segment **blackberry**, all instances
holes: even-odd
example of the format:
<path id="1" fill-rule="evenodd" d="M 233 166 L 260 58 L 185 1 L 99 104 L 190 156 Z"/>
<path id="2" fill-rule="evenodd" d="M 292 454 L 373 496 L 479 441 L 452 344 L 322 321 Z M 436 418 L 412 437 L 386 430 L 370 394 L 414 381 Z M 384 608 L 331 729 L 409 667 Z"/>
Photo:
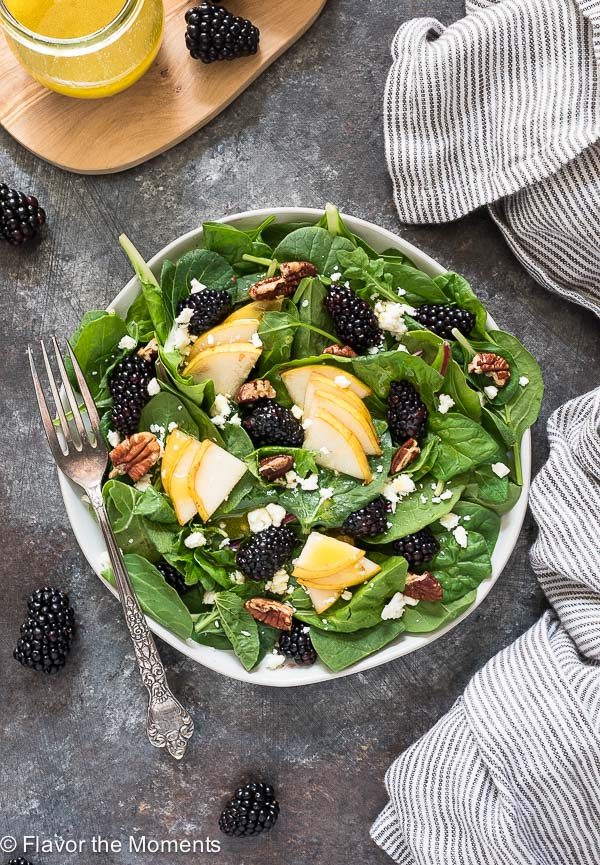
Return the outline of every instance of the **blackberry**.
<path id="1" fill-rule="evenodd" d="M 185 300 L 180 301 L 178 308 L 178 314 L 185 308 L 193 309 L 193 313 L 188 326 L 189 334 L 197 336 L 222 322 L 232 310 L 232 301 L 228 292 L 224 290 L 216 290 L 207 288 L 189 295 Z"/>
<path id="2" fill-rule="evenodd" d="M 186 38 L 186 45 L 193 59 L 200 60 L 206 64 L 221 60 L 229 60 L 257 53 L 261 31 L 250 21 L 233 15 L 224 7 L 203 2 L 200 6 L 193 7 L 184 15 L 187 23 Z"/>
<path id="3" fill-rule="evenodd" d="M 279 651 L 288 658 L 293 659 L 296 664 L 308 666 L 314 664 L 317 659 L 317 654 L 310 638 L 310 628 L 302 622 L 294 619 L 290 633 L 281 631 L 278 643 Z"/>
<path id="4" fill-rule="evenodd" d="M 46 587 L 35 591 L 30 597 L 28 603 L 29 617 L 21 627 L 21 636 L 14 651 L 14 657 L 21 665 L 50 674 L 64 668 L 75 632 L 74 610 L 70 607 L 68 595 L 54 588 Z"/>
<path id="5" fill-rule="evenodd" d="M 186 585 L 184 576 L 165 560 L 162 560 L 156 564 L 157 570 L 161 573 L 168 585 L 175 589 L 179 595 L 183 595 L 190 587 Z"/>
<path id="6" fill-rule="evenodd" d="M 137 430 L 142 409 L 151 398 L 148 392 L 148 384 L 155 374 L 153 363 L 136 355 L 129 355 L 116 365 L 109 379 L 109 388 L 113 398 L 112 425 L 125 437 L 134 434 Z"/>
<path id="7" fill-rule="evenodd" d="M 273 401 L 264 400 L 255 404 L 243 420 L 242 424 L 257 448 L 264 446 L 302 447 L 304 439 L 304 431 L 301 424 L 294 416 L 290 410 Z"/>
<path id="8" fill-rule="evenodd" d="M 40 232 L 46 221 L 46 214 L 36 198 L 9 188 L 6 184 L 0 184 L 0 236 L 13 246 L 20 246 L 34 239 Z"/>
<path id="9" fill-rule="evenodd" d="M 347 517 L 342 526 L 342 531 L 347 533 L 355 537 L 374 537 L 386 531 L 387 527 L 387 521 L 388 505 L 387 500 L 382 496 L 380 496 L 362 508 L 353 512 Z"/>
<path id="10" fill-rule="evenodd" d="M 419 438 L 425 434 L 428 415 L 428 410 L 413 385 L 407 381 L 394 381 L 391 385 L 387 402 L 388 406 L 387 419 L 392 439 L 395 444 L 401 444 L 408 438 Z"/>
<path id="11" fill-rule="evenodd" d="M 277 527 L 272 526 L 251 536 L 240 548 L 237 553 L 237 566 L 244 575 L 256 581 L 271 579 L 274 575 L 291 557 L 296 540 L 296 536 L 292 530 L 285 526 Z"/>
<path id="12" fill-rule="evenodd" d="M 380 345 L 383 339 L 383 334 L 378 325 L 377 319 L 372 309 L 367 302 L 358 297 L 352 289 L 342 285 L 332 285 L 324 301 L 325 306 L 332 318 L 336 334 L 343 344 L 348 345 L 358 353 L 364 353 L 370 348 Z"/>
<path id="13" fill-rule="evenodd" d="M 463 335 L 468 336 L 475 324 L 475 315 L 462 307 L 443 304 L 423 304 L 416 309 L 415 319 L 421 324 L 441 337 L 447 339 L 453 339 L 452 328 L 458 329 Z"/>
<path id="14" fill-rule="evenodd" d="M 275 798 L 274 789 L 270 784 L 262 783 L 250 783 L 237 789 L 232 799 L 221 814 L 219 821 L 219 827 L 224 834 L 241 837 L 260 834 L 264 831 L 268 831 L 276 824 L 280 811 L 280 806 Z"/>
<path id="15" fill-rule="evenodd" d="M 423 564 L 431 560 L 438 552 L 440 548 L 439 543 L 435 537 L 427 527 L 415 533 L 410 534 L 393 542 L 392 546 L 395 554 L 402 556 L 407 560 L 409 564 L 414 566 Z"/>

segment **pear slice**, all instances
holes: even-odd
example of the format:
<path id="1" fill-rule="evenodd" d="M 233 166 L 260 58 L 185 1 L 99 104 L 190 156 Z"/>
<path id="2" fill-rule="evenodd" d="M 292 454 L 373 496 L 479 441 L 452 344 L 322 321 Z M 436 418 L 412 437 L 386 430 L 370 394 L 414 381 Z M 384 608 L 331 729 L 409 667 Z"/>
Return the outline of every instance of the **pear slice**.
<path id="1" fill-rule="evenodd" d="M 166 442 L 161 464 L 161 479 L 164 490 L 169 494 L 170 479 L 176 464 L 184 449 L 193 441 L 192 437 L 184 433 L 178 429 L 174 429 L 168 436 Z"/>
<path id="2" fill-rule="evenodd" d="M 298 582 L 307 587 L 311 586 L 316 588 L 328 590 L 341 591 L 349 587 L 363 583 L 379 573 L 381 569 L 379 565 L 364 557 L 360 561 L 351 566 L 341 570 L 335 574 L 327 576 L 322 576 L 312 575 L 310 578 L 302 576 L 297 576 Z"/>
<path id="3" fill-rule="evenodd" d="M 261 354 L 262 349 L 255 346 L 250 342 L 239 342 L 225 345 L 219 345 L 207 348 L 199 352 L 191 362 L 184 367 L 183 375 L 192 377 L 196 383 L 212 380 L 216 392 L 232 396 L 246 380 Z"/>
<path id="4" fill-rule="evenodd" d="M 197 507 L 189 490 L 188 479 L 191 467 L 204 444 L 193 438 L 190 443 L 186 446 L 176 463 L 169 482 L 169 493 L 179 524 L 184 525 L 192 519 L 197 513 Z"/>
<path id="5" fill-rule="evenodd" d="M 294 403 L 300 406 L 304 406 L 306 391 L 310 377 L 314 371 L 333 380 L 337 377 L 343 376 L 351 383 L 347 386 L 361 399 L 372 394 L 372 390 L 351 373 L 336 367 L 323 364 L 292 368 L 282 373 L 281 377 Z"/>
<path id="6" fill-rule="evenodd" d="M 254 301 L 243 306 L 232 313 L 224 320 L 223 325 L 239 319 L 247 319 L 254 318 L 259 320 L 266 311 L 277 311 L 281 310 L 285 298 L 277 298 L 275 299 Z"/>
<path id="7" fill-rule="evenodd" d="M 335 417 L 354 434 L 366 454 L 370 456 L 381 455 L 381 450 L 377 435 L 371 423 L 364 419 L 364 415 L 359 414 L 352 409 L 342 396 L 330 389 L 326 391 L 312 390 L 313 386 L 311 381 L 307 390 L 307 400 L 305 404 L 305 417 L 310 418 L 319 407 L 323 407 Z"/>
<path id="8" fill-rule="evenodd" d="M 246 464 L 242 461 L 208 439 L 201 443 L 201 448 L 197 452 L 189 470 L 188 479 L 188 488 L 200 516 L 204 522 L 208 521 L 212 515 L 228 496 L 247 470 Z"/>
<path id="9" fill-rule="evenodd" d="M 315 460 L 320 465 L 331 470 L 340 472 L 362 480 L 366 483 L 371 483 L 373 476 L 365 452 L 355 435 L 340 421 L 326 409 L 319 407 L 311 418 L 308 426 L 305 430 L 304 448 L 316 452 Z"/>
<path id="10" fill-rule="evenodd" d="M 294 575 L 305 572 L 309 574 L 317 574 L 321 576 L 327 576 L 336 573 L 343 568 L 352 566 L 362 559 L 364 555 L 364 551 L 346 542 L 313 530 L 309 535 L 299 556 L 295 561 Z"/>
<path id="11" fill-rule="evenodd" d="M 305 406 L 309 399 L 309 392 L 317 389 L 330 391 L 346 402 L 356 411 L 372 423 L 371 414 L 360 397 L 349 387 L 345 387 L 335 384 L 335 380 L 323 375 L 318 372 L 316 367 L 314 372 L 311 376 L 305 397 Z"/>
<path id="12" fill-rule="evenodd" d="M 224 323 L 213 328 L 200 335 L 194 343 L 186 360 L 188 364 L 203 350 L 212 346 L 242 342 L 251 342 L 253 335 L 257 333 L 259 322 L 257 318 L 242 319 L 240 318 L 228 323 Z"/>
<path id="13" fill-rule="evenodd" d="M 320 614 L 324 612 L 329 608 L 337 601 L 342 592 L 325 589 L 315 588 L 311 586 L 307 586 L 307 591 L 316 612 Z"/>

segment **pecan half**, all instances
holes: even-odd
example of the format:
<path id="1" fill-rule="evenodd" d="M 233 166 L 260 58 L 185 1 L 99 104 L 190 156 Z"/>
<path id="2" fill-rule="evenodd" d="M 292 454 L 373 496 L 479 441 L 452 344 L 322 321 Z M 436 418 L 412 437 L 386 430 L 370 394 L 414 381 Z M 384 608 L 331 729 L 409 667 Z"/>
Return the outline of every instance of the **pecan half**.
<path id="1" fill-rule="evenodd" d="M 482 352 L 475 355 L 470 362 L 468 366 L 468 371 L 472 373 L 482 374 L 492 379 L 494 383 L 497 387 L 504 387 L 511 377 L 511 372 L 510 367 L 506 359 L 494 353 L 488 352 Z"/>
<path id="2" fill-rule="evenodd" d="M 239 389 L 235 398 L 237 403 L 241 405 L 253 403 L 262 399 L 274 399 L 276 396 L 276 391 L 268 380 L 259 379 L 244 383 Z"/>
<path id="3" fill-rule="evenodd" d="M 354 358 L 358 356 L 356 352 L 349 346 L 342 346 L 335 344 L 325 348 L 322 353 L 341 357 L 350 358 Z"/>
<path id="4" fill-rule="evenodd" d="M 272 482 L 285 476 L 288 471 L 292 470 L 294 462 L 292 455 L 274 455 L 265 457 L 259 461 L 259 473 L 261 478 L 268 482 Z"/>
<path id="5" fill-rule="evenodd" d="M 139 432 L 125 439 L 109 453 L 113 467 L 108 477 L 112 478 L 127 474 L 135 482 L 139 481 L 159 460 L 161 453 L 161 446 L 156 436 L 149 432 Z"/>
<path id="6" fill-rule="evenodd" d="M 390 469 L 390 474 L 396 474 L 400 472 L 417 459 L 421 451 L 416 438 L 409 438 L 405 443 L 398 448 L 393 457 Z"/>
<path id="7" fill-rule="evenodd" d="M 158 352 L 159 346 L 156 338 L 152 338 L 148 344 L 138 350 L 137 355 L 145 360 L 152 361 L 158 356 Z"/>
<path id="8" fill-rule="evenodd" d="M 403 594 L 416 600 L 433 601 L 440 601 L 443 597 L 443 587 L 437 578 L 431 572 L 425 572 L 422 574 L 417 574 L 409 572 L 406 579 L 405 586 L 403 590 Z"/>
<path id="9" fill-rule="evenodd" d="M 293 611 L 292 607 L 281 602 L 265 598 L 255 597 L 245 602 L 244 607 L 247 611 L 254 619 L 271 627 L 288 632 L 292 630 L 292 617 Z"/>
<path id="10" fill-rule="evenodd" d="M 249 296 L 255 300 L 267 300 L 290 296 L 295 290 L 295 286 L 287 282 L 285 278 L 281 276 L 273 276 L 258 281 L 249 288 Z"/>
<path id="11" fill-rule="evenodd" d="M 292 285 L 297 288 L 301 280 L 308 277 L 315 277 L 318 272 L 316 268 L 311 262 L 305 261 L 293 261 L 289 262 L 284 262 L 280 264 L 280 273 L 289 285 Z"/>

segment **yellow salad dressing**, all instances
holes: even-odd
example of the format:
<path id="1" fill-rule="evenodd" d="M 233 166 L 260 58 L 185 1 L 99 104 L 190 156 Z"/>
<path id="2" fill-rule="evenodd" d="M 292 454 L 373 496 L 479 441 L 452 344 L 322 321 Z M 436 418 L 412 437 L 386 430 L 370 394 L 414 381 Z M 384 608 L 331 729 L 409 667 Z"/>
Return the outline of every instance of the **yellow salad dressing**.
<path id="1" fill-rule="evenodd" d="M 49 40 L 82 40 L 67 47 L 50 41 L 46 44 L 27 38 L 26 32 L 14 39 L 10 30 L 7 34 L 11 47 L 24 67 L 43 84 L 65 95 L 87 98 L 98 98 L 112 95 L 128 87 L 140 78 L 154 61 L 162 40 L 164 17 L 163 0 L 5 0 L 6 6 L 17 22 L 32 32 Z M 120 25 L 114 20 L 127 7 Z M 97 34 L 91 42 L 85 39 L 93 34 Z"/>

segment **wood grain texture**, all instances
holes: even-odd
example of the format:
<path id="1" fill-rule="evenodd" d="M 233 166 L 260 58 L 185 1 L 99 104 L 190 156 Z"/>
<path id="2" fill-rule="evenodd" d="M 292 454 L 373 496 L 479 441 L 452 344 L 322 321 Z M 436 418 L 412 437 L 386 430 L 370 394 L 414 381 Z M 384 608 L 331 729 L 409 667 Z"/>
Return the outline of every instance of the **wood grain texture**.
<path id="1" fill-rule="evenodd" d="M 0 79 L 3 85 L 0 100 L 0 122 L 14 138 L 39 157 L 69 171 L 86 174 L 115 173 L 137 165 L 176 145 L 214 118 L 256 79 L 269 65 L 289 48 L 312 25 L 327 0 L 280 0 L 273 4 L 260 0 L 239 0 L 234 7 L 235 14 L 251 19 L 261 30 L 260 50 L 256 55 L 231 62 L 219 62 L 208 65 L 192 60 L 184 45 L 184 13 L 190 4 L 185 0 L 165 0 L 166 20 L 164 41 L 158 56 L 148 73 L 133 87 L 111 98 L 98 100 L 77 100 L 49 91 L 34 80 L 21 68 L 5 40 L 0 40 Z"/>

